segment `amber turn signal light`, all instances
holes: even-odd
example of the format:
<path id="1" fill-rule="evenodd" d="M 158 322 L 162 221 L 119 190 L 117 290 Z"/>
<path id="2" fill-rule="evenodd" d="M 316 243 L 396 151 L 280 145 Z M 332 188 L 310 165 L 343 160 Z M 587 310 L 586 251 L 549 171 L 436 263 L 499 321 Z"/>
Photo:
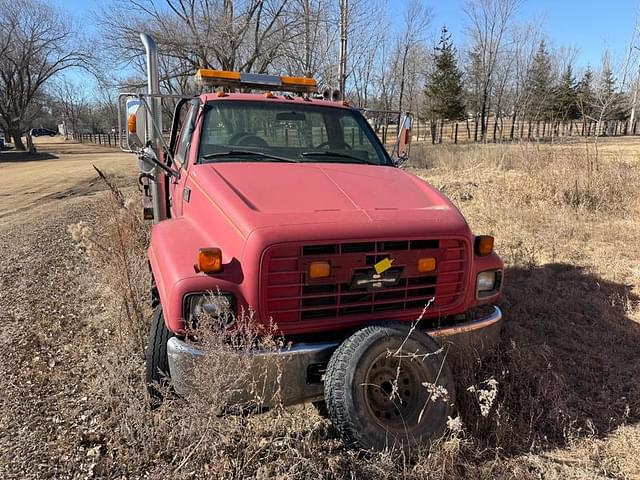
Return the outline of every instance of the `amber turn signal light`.
<path id="1" fill-rule="evenodd" d="M 222 271 L 222 254 L 220 248 L 201 248 L 198 252 L 198 267 L 199 271 L 206 273 L 217 273 Z"/>
<path id="2" fill-rule="evenodd" d="M 128 132 L 132 134 L 135 134 L 137 129 L 136 126 L 136 115 L 134 114 L 130 114 L 129 116 L 128 114 L 127 122 Z"/>
<path id="3" fill-rule="evenodd" d="M 475 251 L 477 255 L 482 256 L 487 256 L 493 252 L 494 242 L 494 237 L 485 235 L 481 235 L 476 237 L 475 242 Z"/>
<path id="4" fill-rule="evenodd" d="M 325 261 L 316 261 L 311 263 L 309 266 L 309 278 L 325 278 L 330 276 L 331 272 L 331 267 L 329 262 Z"/>
<path id="5" fill-rule="evenodd" d="M 418 271 L 422 273 L 427 273 L 435 271 L 437 263 L 435 258 L 431 257 L 424 258 L 420 258 L 418 261 Z"/>

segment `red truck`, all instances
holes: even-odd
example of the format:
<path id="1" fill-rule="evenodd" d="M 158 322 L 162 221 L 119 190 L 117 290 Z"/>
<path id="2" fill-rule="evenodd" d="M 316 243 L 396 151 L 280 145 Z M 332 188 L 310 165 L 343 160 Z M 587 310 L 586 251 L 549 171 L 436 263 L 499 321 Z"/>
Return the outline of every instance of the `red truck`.
<path id="1" fill-rule="evenodd" d="M 450 346 L 492 347 L 498 336 L 503 314 L 496 305 L 502 287 L 503 263 L 493 249 L 493 237 L 473 235 L 459 210 L 437 189 L 398 166 L 407 157 L 411 122 L 406 114 L 399 122 L 398 141 L 390 156 L 361 110 L 318 94 L 316 83 L 310 79 L 200 69 L 196 77 L 202 84 L 225 89 L 178 99 L 168 144 L 163 140 L 159 100 L 168 98 L 159 94 L 155 43 L 142 34 L 147 51 L 149 93 L 127 95 L 128 149 L 139 152 L 142 179 L 150 203 L 144 212 L 154 220 L 148 254 L 153 280 L 154 311 L 147 351 L 146 376 L 152 395 L 159 395 L 154 385 L 168 376 L 178 395 L 190 389 L 193 364 L 204 353 L 185 336 L 185 326 L 202 311 L 221 318 L 231 326 L 241 312 L 253 311 L 256 322 L 275 326 L 288 345 L 274 352 L 257 348 L 252 353 L 257 365 L 277 357 L 281 366 L 279 385 L 284 405 L 313 402 L 327 414 L 347 444 L 363 448 L 381 448 L 395 444 L 413 446 L 441 433 L 451 412 L 455 385 L 446 358 Z M 254 93 L 231 93 L 235 88 Z"/>

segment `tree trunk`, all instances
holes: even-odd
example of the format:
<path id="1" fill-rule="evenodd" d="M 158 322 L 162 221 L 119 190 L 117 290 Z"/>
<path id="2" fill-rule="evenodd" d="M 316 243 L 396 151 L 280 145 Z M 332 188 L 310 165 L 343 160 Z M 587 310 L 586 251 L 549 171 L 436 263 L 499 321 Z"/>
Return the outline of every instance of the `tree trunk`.
<path id="1" fill-rule="evenodd" d="M 33 139 L 30 132 L 28 130 L 26 134 L 27 148 L 29 153 L 36 153 L 36 149 L 33 142 Z"/>
<path id="2" fill-rule="evenodd" d="M 19 128 L 10 128 L 8 129 L 8 133 L 10 136 L 13 142 L 14 146 L 16 150 L 25 151 L 26 149 L 24 144 L 22 141 L 21 132 Z"/>

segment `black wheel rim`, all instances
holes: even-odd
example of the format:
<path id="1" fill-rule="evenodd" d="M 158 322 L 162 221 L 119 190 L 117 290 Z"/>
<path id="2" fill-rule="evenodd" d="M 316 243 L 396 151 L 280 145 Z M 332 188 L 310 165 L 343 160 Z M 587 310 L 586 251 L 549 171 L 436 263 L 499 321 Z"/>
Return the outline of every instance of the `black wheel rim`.
<path id="1" fill-rule="evenodd" d="M 426 418 L 433 403 L 429 398 L 429 394 L 423 382 L 434 382 L 433 374 L 420 357 L 412 358 L 408 355 L 394 356 L 387 352 L 383 352 L 375 358 L 367 370 L 363 384 L 364 392 L 364 402 L 369 415 L 381 427 L 385 430 L 395 432 L 409 432 L 418 426 L 420 417 Z"/>

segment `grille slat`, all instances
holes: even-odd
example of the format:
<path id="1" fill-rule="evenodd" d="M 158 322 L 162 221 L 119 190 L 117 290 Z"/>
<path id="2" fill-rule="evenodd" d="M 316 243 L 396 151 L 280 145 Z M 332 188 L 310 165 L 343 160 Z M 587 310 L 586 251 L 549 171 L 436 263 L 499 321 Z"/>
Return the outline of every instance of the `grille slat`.
<path id="1" fill-rule="evenodd" d="M 345 292 L 338 296 L 335 291 L 328 293 L 319 293 L 311 294 L 305 293 L 296 296 L 278 297 L 276 301 L 281 301 L 294 300 L 333 297 L 341 298 L 355 296 L 359 294 L 367 293 L 366 289 L 359 292 Z M 397 292 L 407 292 L 415 291 L 426 288 L 430 285 L 437 286 L 434 284 L 424 284 L 405 287 L 398 287 L 382 289 L 378 292 L 376 298 L 381 294 Z M 462 284 L 462 282 L 451 282 L 449 283 L 443 283 L 437 285 L 440 287 L 458 286 Z"/>
<path id="2" fill-rule="evenodd" d="M 380 305 L 391 304 L 404 304 L 405 302 L 403 298 L 401 302 L 399 299 L 391 299 L 389 300 L 376 300 L 375 303 L 370 301 L 356 302 L 344 305 L 342 307 L 360 307 Z M 272 310 L 272 313 L 291 313 L 299 311 L 304 312 L 312 311 L 318 308 L 324 309 L 330 305 L 319 305 L 317 306 L 302 307 L 299 309 L 292 309 Z M 433 296 L 433 294 L 429 294 L 410 298 L 411 301 L 424 301 L 425 305 Z M 457 293 L 450 294 L 444 295 L 441 297 L 448 297 L 457 295 Z M 332 307 L 337 305 L 331 305 Z"/>
<path id="3" fill-rule="evenodd" d="M 268 249 L 263 257 L 261 291 L 261 314 L 280 324 L 290 324 L 314 319 L 349 320 L 385 312 L 396 312 L 404 315 L 419 314 L 426 304 L 435 296 L 434 311 L 440 313 L 458 305 L 464 297 L 468 250 L 465 240 L 445 239 L 405 240 L 390 239 L 375 241 L 358 241 L 309 245 L 277 245 Z M 393 270 L 400 273 L 395 284 L 374 287 L 371 283 L 355 288 L 353 283 L 355 273 L 366 280 L 368 274 L 374 274 L 373 264 L 386 257 L 394 258 Z M 309 279 L 305 273 L 309 262 L 317 260 L 329 261 L 332 266 L 332 276 L 322 279 Z M 417 270 L 417 259 L 425 256 L 435 256 L 437 261 L 437 272 L 421 273 Z"/>

